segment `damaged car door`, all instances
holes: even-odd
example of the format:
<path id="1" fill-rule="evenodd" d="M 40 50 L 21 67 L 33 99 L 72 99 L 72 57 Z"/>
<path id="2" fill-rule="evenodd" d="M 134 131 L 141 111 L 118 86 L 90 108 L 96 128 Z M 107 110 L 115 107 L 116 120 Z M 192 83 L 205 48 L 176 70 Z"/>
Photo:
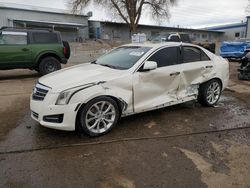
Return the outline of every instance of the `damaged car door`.
<path id="1" fill-rule="evenodd" d="M 194 96 L 194 98 L 196 98 L 198 94 L 198 89 L 200 84 L 205 82 L 213 78 L 214 73 L 214 66 L 213 62 L 203 50 L 197 47 L 191 46 L 184 46 L 182 47 L 181 64 L 180 70 L 181 72 L 181 79 L 178 92 L 177 95 L 179 99 L 186 97 Z"/>
<path id="2" fill-rule="evenodd" d="M 179 61 L 180 53 L 180 49 L 179 45 L 174 47 L 165 47 L 157 51 L 147 59 L 147 61 L 139 68 L 137 72 L 134 73 L 133 78 L 134 103 L 134 109 L 135 113 L 145 111 L 156 108 L 167 103 L 173 102 L 177 102 L 177 93 L 179 85 L 180 79 L 180 66 Z M 148 61 L 157 63 L 157 68 L 150 70 L 144 69 L 144 66 Z"/>

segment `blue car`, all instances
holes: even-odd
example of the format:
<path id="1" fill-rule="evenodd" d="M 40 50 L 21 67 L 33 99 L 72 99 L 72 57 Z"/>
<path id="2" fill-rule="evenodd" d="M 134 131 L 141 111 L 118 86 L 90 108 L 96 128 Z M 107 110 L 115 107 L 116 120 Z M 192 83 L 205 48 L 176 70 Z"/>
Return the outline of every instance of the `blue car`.
<path id="1" fill-rule="evenodd" d="M 220 55 L 225 58 L 243 58 L 247 51 L 250 51 L 250 41 L 246 40 L 238 40 L 240 41 L 230 42 L 223 42 L 220 49 Z"/>

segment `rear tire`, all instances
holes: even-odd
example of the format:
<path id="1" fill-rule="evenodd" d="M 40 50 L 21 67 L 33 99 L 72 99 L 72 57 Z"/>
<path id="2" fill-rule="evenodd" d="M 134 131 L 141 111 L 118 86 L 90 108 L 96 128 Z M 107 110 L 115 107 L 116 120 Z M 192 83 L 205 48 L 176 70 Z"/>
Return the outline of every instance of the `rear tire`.
<path id="1" fill-rule="evenodd" d="M 84 133 L 92 137 L 96 137 L 104 135 L 111 131 L 113 127 L 117 124 L 118 121 L 120 116 L 118 106 L 116 102 L 112 99 L 108 97 L 99 97 L 94 99 L 89 102 L 81 109 L 80 110 L 78 116 L 77 126 L 76 130 L 80 133 Z"/>
<path id="2" fill-rule="evenodd" d="M 61 65 L 59 60 L 54 57 L 46 57 L 42 59 L 39 65 L 39 72 L 41 75 L 45 75 L 61 69 Z"/>
<path id="3" fill-rule="evenodd" d="M 201 85 L 199 90 L 198 101 L 201 105 L 205 106 L 210 107 L 214 106 L 219 101 L 221 94 L 222 90 L 222 86 L 219 80 L 215 79 L 213 79 Z"/>

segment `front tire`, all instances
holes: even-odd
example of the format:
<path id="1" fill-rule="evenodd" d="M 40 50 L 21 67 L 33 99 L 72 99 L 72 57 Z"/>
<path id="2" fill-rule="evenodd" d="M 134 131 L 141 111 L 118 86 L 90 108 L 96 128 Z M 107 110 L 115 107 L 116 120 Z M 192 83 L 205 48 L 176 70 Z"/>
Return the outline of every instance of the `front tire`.
<path id="1" fill-rule="evenodd" d="M 215 79 L 213 79 L 201 85 L 199 91 L 198 101 L 201 105 L 209 107 L 216 105 L 220 98 L 222 90 L 222 86 L 219 80 Z"/>
<path id="2" fill-rule="evenodd" d="M 45 75 L 50 73 L 61 69 L 61 65 L 59 60 L 53 57 L 46 57 L 42 59 L 39 65 L 39 72 L 41 75 Z"/>
<path id="3" fill-rule="evenodd" d="M 116 125 L 120 115 L 117 103 L 112 99 L 108 97 L 99 97 L 92 100 L 85 105 L 80 111 L 78 117 L 77 130 L 86 134 L 92 137 L 95 137 L 100 136 L 106 134 L 111 131 L 114 126 Z"/>

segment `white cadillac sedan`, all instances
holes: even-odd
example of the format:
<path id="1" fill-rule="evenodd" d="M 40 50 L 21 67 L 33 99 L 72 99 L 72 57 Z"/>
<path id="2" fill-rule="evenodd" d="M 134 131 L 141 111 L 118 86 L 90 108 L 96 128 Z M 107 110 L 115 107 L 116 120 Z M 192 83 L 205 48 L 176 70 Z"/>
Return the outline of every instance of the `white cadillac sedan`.
<path id="1" fill-rule="evenodd" d="M 122 46 L 115 49 L 91 63 L 82 64 L 59 71 L 40 78 L 33 91 L 30 104 L 32 118 L 39 122 L 42 125 L 49 128 L 71 131 L 77 130 L 85 133 L 91 136 L 99 136 L 108 133 L 117 123 L 120 118 L 126 116 L 182 103 L 189 101 L 196 100 L 203 105 L 210 107 L 217 103 L 223 90 L 227 86 L 229 78 L 229 65 L 227 61 L 221 57 L 217 56 L 198 46 L 190 44 L 169 42 L 158 44 L 131 44 Z"/>

